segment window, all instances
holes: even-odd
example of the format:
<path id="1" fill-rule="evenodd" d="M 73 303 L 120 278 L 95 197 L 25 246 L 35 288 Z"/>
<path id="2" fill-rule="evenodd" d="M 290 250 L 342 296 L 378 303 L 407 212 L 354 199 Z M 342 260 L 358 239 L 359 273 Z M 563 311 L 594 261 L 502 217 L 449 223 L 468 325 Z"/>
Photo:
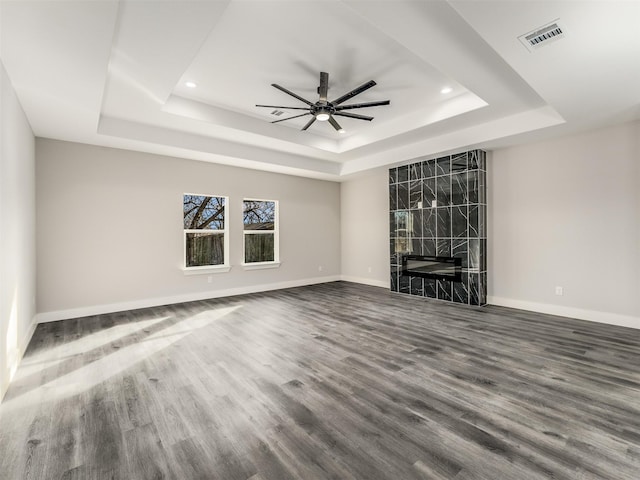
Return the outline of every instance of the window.
<path id="1" fill-rule="evenodd" d="M 244 244 L 244 264 L 262 264 L 267 263 L 278 264 L 279 260 L 278 231 L 278 205 L 277 201 L 273 201 L 249 199 L 244 199 L 243 204 Z"/>
<path id="2" fill-rule="evenodd" d="M 227 197 L 186 194 L 183 197 L 183 209 L 184 229 L 185 269 L 206 269 L 228 267 L 228 244 L 226 222 L 226 206 L 228 202 Z"/>

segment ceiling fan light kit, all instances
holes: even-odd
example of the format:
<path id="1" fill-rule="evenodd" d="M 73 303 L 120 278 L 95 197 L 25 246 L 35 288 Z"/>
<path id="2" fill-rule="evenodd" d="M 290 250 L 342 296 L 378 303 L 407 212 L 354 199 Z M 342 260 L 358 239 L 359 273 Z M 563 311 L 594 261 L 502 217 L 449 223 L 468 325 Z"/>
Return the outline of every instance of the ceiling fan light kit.
<path id="1" fill-rule="evenodd" d="M 320 84 L 318 88 L 319 100 L 314 103 L 275 83 L 272 86 L 306 104 L 306 107 L 296 107 L 265 105 L 258 104 L 256 107 L 261 107 L 294 110 L 307 110 L 307 112 L 294 116 L 273 121 L 270 123 L 276 123 L 301 117 L 311 115 L 312 117 L 306 125 L 300 130 L 305 131 L 317 120 L 322 122 L 327 121 L 340 133 L 345 133 L 345 129 L 343 129 L 335 119 L 334 116 L 340 116 L 362 120 L 371 121 L 374 117 L 357 114 L 343 111 L 345 110 L 378 106 L 391 104 L 389 100 L 342 105 L 342 103 L 350 99 L 376 85 L 375 81 L 371 80 L 336 99 L 332 101 L 328 101 L 327 97 L 328 91 L 328 82 L 329 74 L 326 72 L 320 72 Z"/>

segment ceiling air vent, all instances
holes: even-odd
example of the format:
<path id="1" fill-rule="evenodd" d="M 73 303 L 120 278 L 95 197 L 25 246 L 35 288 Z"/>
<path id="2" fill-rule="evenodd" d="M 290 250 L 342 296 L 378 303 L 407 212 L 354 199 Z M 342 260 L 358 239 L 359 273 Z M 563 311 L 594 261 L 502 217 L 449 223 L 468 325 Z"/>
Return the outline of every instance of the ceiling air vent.
<path id="1" fill-rule="evenodd" d="M 545 46 L 554 41 L 564 37 L 564 29 L 559 24 L 557 19 L 555 21 L 526 34 L 519 36 L 518 38 L 529 51 L 533 51 Z"/>
<path id="2" fill-rule="evenodd" d="M 275 110 L 269 113 L 272 115 L 280 117 L 284 112 L 285 113 L 284 111 L 275 109 L 277 110 Z"/>

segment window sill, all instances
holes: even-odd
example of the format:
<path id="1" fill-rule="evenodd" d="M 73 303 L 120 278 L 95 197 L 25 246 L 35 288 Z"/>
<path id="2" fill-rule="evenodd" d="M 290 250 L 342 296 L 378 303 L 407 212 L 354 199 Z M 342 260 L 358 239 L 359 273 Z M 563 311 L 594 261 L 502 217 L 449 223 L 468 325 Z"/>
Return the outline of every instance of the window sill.
<path id="1" fill-rule="evenodd" d="M 277 268 L 280 266 L 280 262 L 256 262 L 254 263 L 241 263 L 242 268 L 245 270 L 251 270 L 268 269 Z"/>
<path id="2" fill-rule="evenodd" d="M 182 267 L 184 275 L 197 275 L 204 274 L 225 273 L 230 271 L 231 267 L 226 265 L 219 265 L 217 266 L 213 266 L 191 267 Z"/>

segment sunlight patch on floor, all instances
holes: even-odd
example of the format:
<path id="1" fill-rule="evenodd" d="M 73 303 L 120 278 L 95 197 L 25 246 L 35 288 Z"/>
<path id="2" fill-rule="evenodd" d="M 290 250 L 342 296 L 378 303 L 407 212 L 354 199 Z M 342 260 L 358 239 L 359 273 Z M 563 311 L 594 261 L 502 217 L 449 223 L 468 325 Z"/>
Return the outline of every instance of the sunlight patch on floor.
<path id="1" fill-rule="evenodd" d="M 169 318 L 170 317 L 160 317 L 117 325 L 110 327 L 51 348 L 45 349 L 37 353 L 26 356 L 20 366 L 20 378 L 33 374 L 45 368 L 49 368 L 71 357 L 88 352 L 92 350 L 101 348 L 124 337 L 149 328 Z"/>
<path id="2" fill-rule="evenodd" d="M 58 401 L 84 392 L 128 369 L 139 362 L 172 345 L 198 330 L 238 310 L 242 306 L 233 306 L 200 313 L 152 333 L 130 345 L 116 349 L 98 359 L 75 370 L 57 378 L 23 394 L 8 398 L 0 407 L 0 413 L 4 414 L 31 406 L 40 402 L 49 402 Z M 79 353 L 86 350 L 82 345 L 73 345 Z M 140 327 L 138 322 L 131 325 L 138 330 L 149 327 L 145 326 Z M 88 341 L 95 344 L 95 338 Z M 77 340 L 80 344 L 83 339 Z"/>

